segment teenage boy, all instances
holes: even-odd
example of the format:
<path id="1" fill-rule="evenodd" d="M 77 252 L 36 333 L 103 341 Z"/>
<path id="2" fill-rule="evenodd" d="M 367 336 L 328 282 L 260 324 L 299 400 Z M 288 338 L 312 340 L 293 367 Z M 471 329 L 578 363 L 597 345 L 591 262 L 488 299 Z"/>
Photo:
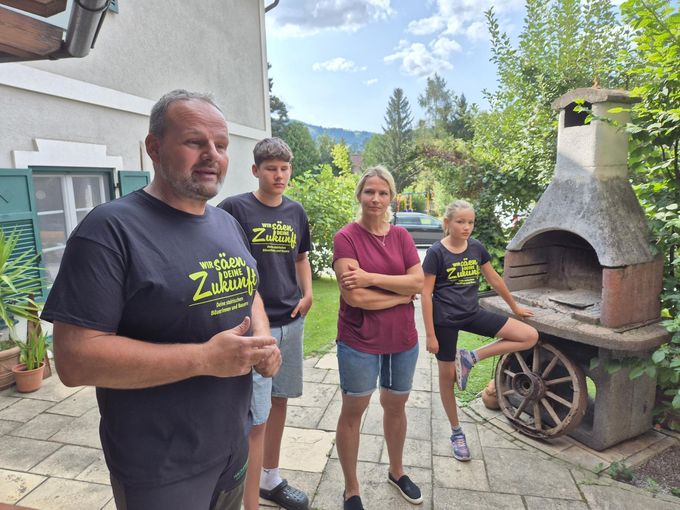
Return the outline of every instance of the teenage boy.
<path id="1" fill-rule="evenodd" d="M 227 198 L 219 206 L 235 217 L 246 233 L 252 254 L 256 258 L 260 281 L 259 292 L 263 300 L 273 336 L 277 339 L 283 360 L 281 368 L 274 378 L 266 378 L 254 372 L 251 409 L 253 424 L 249 437 L 250 455 L 245 485 L 244 510 L 254 510 L 258 508 L 260 496 L 276 503 L 287 510 L 308 510 L 308 498 L 306 494 L 290 485 L 279 474 L 280 447 L 285 424 L 288 398 L 300 397 L 302 393 L 303 335 L 304 318 L 312 304 L 312 280 L 308 252 L 310 248 L 310 235 L 307 215 L 301 205 L 283 195 L 292 174 L 292 151 L 284 141 L 276 137 L 262 140 L 255 145 L 252 172 L 259 182 L 257 190 Z"/>

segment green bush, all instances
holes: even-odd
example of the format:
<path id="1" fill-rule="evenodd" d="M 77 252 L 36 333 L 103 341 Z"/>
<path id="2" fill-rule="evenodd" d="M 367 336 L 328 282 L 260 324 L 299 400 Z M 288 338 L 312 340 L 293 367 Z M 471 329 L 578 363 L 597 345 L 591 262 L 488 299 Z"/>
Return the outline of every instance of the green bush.
<path id="1" fill-rule="evenodd" d="M 307 171 L 292 180 L 287 193 L 289 197 L 301 203 L 305 209 L 309 219 L 310 225 L 312 248 L 309 256 L 313 277 L 318 278 L 331 270 L 333 246 L 333 238 L 336 232 L 346 224 L 354 220 L 357 205 L 354 196 L 354 191 L 357 181 L 357 177 L 347 170 L 343 168 L 337 176 L 330 165 L 322 165 L 318 173 Z"/>

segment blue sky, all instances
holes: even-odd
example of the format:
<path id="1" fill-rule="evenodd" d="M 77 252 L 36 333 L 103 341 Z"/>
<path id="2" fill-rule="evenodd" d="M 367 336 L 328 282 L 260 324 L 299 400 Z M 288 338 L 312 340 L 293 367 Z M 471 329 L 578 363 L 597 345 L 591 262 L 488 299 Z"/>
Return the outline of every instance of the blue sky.
<path id="1" fill-rule="evenodd" d="M 396 86 L 403 89 L 410 103 L 414 119 L 422 116 L 416 101 L 425 88 L 427 77 L 437 72 L 445 78 L 449 89 L 486 108 L 482 89 L 494 89 L 496 84 L 495 67 L 489 60 L 489 46 L 484 11 L 493 5 L 504 31 L 512 35 L 520 31 L 524 14 L 524 0 L 281 0 L 278 6 L 266 14 L 268 60 L 272 65 L 270 76 L 274 81 L 273 92 L 287 104 L 291 118 L 325 126 L 379 132 L 389 97 Z"/>
<path id="2" fill-rule="evenodd" d="M 273 92 L 287 104 L 291 118 L 312 124 L 356 130 L 381 132 L 387 103 L 395 87 L 403 88 L 415 120 L 422 117 L 417 98 L 424 91 L 427 77 L 437 71 L 446 81 L 449 89 L 458 94 L 464 93 L 469 102 L 475 102 L 483 109 L 488 106 L 482 93 L 483 89 L 494 90 L 496 86 L 495 66 L 489 61 L 490 50 L 484 12 L 493 5 L 502 30 L 514 39 L 521 29 L 525 12 L 523 0 L 280 0 L 279 5 L 266 15 L 268 60 L 272 65 L 270 76 L 274 81 Z M 611 0 L 616 6 L 624 0 Z M 264 0 L 266 6 L 273 0 Z"/>

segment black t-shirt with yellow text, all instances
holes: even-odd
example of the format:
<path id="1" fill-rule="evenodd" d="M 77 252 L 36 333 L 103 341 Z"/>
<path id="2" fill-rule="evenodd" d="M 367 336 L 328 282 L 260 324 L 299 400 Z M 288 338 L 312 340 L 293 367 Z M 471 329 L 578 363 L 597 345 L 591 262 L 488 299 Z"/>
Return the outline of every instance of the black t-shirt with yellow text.
<path id="1" fill-rule="evenodd" d="M 490 256 L 482 244 L 475 239 L 469 238 L 466 250 L 457 254 L 452 252 L 442 245 L 440 241 L 435 242 L 427 251 L 423 264 L 423 272 L 436 275 L 435 284 L 433 292 L 433 321 L 436 326 L 453 327 L 457 326 L 456 322 L 466 319 L 476 312 L 479 308 L 478 299 L 479 280 L 481 273 L 481 267 L 490 260 Z"/>
<path id="2" fill-rule="evenodd" d="M 260 278 L 259 293 L 262 297 L 271 326 L 282 326 L 293 321 L 290 315 L 302 296 L 297 281 L 295 264 L 298 254 L 308 252 L 310 248 L 310 235 L 308 218 L 301 204 L 284 196 L 280 205 L 273 207 L 267 206 L 258 200 L 253 193 L 249 192 L 226 198 L 219 206 L 234 216 L 244 230 L 250 245 L 251 252 L 257 261 Z"/>
<path id="3" fill-rule="evenodd" d="M 258 284 L 256 262 L 249 252 L 244 234 L 238 223 L 222 210 L 208 205 L 203 215 L 193 215 L 175 209 L 140 190 L 93 209 L 74 231 L 68 240 L 59 272 L 44 308 L 42 318 L 51 322 L 57 321 L 153 343 L 203 343 L 217 333 L 240 324 L 245 316 L 251 315 L 251 306 Z M 253 378 L 248 375 L 225 378 L 202 376 L 154 387 L 128 390 L 97 388 L 97 397 L 101 416 L 100 435 L 108 467 L 116 478 L 125 484 L 136 486 L 158 486 L 186 479 L 220 464 L 225 466 L 234 486 L 241 482 L 248 454 L 249 410 Z"/>

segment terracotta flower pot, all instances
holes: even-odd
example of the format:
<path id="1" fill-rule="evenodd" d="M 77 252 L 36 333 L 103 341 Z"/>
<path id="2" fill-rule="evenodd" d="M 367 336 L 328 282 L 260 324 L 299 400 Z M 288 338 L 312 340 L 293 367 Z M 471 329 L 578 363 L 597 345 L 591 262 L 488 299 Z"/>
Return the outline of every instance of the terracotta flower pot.
<path id="1" fill-rule="evenodd" d="M 16 347 L 11 347 L 11 348 L 0 351 L 0 390 L 5 389 L 13 385 L 15 381 L 15 377 L 11 369 L 19 363 L 20 348 Z"/>
<path id="2" fill-rule="evenodd" d="M 41 387 L 45 365 L 44 363 L 41 363 L 38 368 L 31 370 L 26 370 L 26 364 L 19 364 L 12 368 L 12 372 L 14 373 L 17 391 L 24 393 L 32 392 L 37 390 Z"/>

